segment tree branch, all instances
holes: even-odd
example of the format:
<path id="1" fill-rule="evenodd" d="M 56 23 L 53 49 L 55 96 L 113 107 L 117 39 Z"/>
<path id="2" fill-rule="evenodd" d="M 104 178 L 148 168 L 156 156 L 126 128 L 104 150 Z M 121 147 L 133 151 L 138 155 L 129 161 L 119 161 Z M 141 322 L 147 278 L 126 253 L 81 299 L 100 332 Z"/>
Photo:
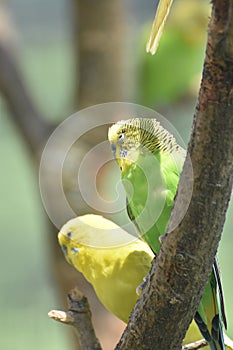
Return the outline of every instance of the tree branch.
<path id="1" fill-rule="evenodd" d="M 78 67 L 79 83 L 77 87 L 77 105 L 79 109 L 92 105 L 108 101 L 120 101 L 125 98 L 126 91 L 124 87 L 128 80 L 126 71 L 124 58 L 125 52 L 125 41 L 127 27 L 125 23 L 123 5 L 117 0 L 99 0 L 97 3 L 90 0 L 77 0 L 75 3 L 77 7 L 76 9 L 78 16 L 76 36 L 75 39 L 77 43 L 78 54 L 79 58 L 78 63 Z"/>
<path id="2" fill-rule="evenodd" d="M 211 270 L 221 235 L 232 187 L 233 167 L 233 97 L 233 52 L 232 48 L 233 28 L 233 0 L 214 0 L 212 10 L 212 15 L 209 27 L 208 40 L 201 87 L 195 114 L 192 134 L 188 149 L 192 161 L 194 178 L 192 198 L 187 212 L 182 222 L 171 234 L 166 234 L 158 257 L 153 263 L 148 283 L 143 291 L 131 316 L 130 321 L 116 349 L 143 349 L 180 350 L 182 341 L 196 310 Z M 179 185 L 176 201 L 170 223 L 174 221 L 187 197 L 190 167 L 190 163 L 186 160 Z"/>
<path id="3" fill-rule="evenodd" d="M 11 116 L 21 132 L 23 134 L 24 138 L 28 145 L 30 150 L 34 154 L 38 155 L 39 151 L 43 145 L 44 141 L 48 138 L 54 128 L 44 119 L 32 101 L 30 94 L 26 86 L 16 59 L 13 55 L 12 52 L 3 40 L 0 40 L 0 90 L 7 102 L 9 108 L 11 112 Z"/>
<path id="4" fill-rule="evenodd" d="M 76 287 L 70 291 L 67 298 L 68 302 L 68 310 L 67 312 L 55 310 L 50 311 L 47 315 L 51 318 L 62 323 L 68 324 L 73 326 L 81 347 L 81 349 L 86 350 L 100 350 L 102 349 L 98 340 L 96 337 L 91 320 L 91 313 L 87 299 Z"/>
<path id="5" fill-rule="evenodd" d="M 206 342 L 203 338 L 202 340 L 197 341 L 186 345 L 182 347 L 182 350 L 195 350 L 200 349 L 208 345 L 207 340 Z"/>

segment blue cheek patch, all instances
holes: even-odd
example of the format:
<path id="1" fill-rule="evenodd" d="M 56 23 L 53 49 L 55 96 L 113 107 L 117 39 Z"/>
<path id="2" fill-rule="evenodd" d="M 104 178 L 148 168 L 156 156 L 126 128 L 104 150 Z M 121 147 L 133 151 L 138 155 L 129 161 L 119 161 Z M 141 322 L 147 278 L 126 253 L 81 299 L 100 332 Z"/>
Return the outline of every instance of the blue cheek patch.
<path id="1" fill-rule="evenodd" d="M 64 244 L 62 244 L 61 247 L 62 250 L 65 255 L 67 255 L 68 251 L 67 253 L 67 246 Z"/>
<path id="2" fill-rule="evenodd" d="M 71 250 L 71 252 L 75 253 L 75 254 L 79 252 L 79 249 L 75 247 L 72 247 Z"/>
<path id="3" fill-rule="evenodd" d="M 120 150 L 120 156 L 122 157 L 126 157 L 127 155 L 127 150 Z"/>

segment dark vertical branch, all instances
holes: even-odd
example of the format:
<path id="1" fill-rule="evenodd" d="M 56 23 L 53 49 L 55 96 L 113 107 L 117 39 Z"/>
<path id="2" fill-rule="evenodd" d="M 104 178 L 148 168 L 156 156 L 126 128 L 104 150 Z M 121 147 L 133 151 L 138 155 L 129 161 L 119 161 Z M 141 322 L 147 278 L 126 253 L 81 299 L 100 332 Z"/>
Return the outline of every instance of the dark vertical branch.
<path id="1" fill-rule="evenodd" d="M 226 212 L 232 189 L 233 171 L 233 54 L 232 46 L 233 30 L 233 0 L 214 0 L 213 4 L 202 81 L 197 105 L 195 113 L 193 129 L 189 146 L 189 151 L 193 166 L 194 178 L 193 195 L 187 213 L 180 225 L 170 234 L 166 236 L 157 259 L 153 264 L 150 276 L 150 282 L 142 293 L 125 332 L 116 349 L 131 349 L 136 348 L 145 349 L 176 350 L 181 349 L 181 342 L 197 308 L 205 285 L 209 276 L 220 239 Z M 175 217 L 188 195 L 189 164 L 186 160 L 180 183 L 177 197 L 171 220 Z"/>
<path id="2" fill-rule="evenodd" d="M 92 105 L 105 102 L 120 101 L 124 98 L 123 80 L 126 74 L 123 67 L 125 24 L 124 26 L 123 7 L 122 2 L 118 0 L 100 0 L 96 2 L 89 0 L 76 0 L 78 19 L 78 33 L 77 42 L 79 59 L 78 66 L 77 104 L 79 109 Z"/>
<path id="3" fill-rule="evenodd" d="M 16 59 L 15 58 L 12 51 L 8 47 L 5 42 L 0 40 L 0 90 L 4 97 L 11 112 L 11 115 L 14 121 L 23 135 L 25 140 L 29 146 L 29 150 L 34 154 L 38 154 L 39 151 L 43 143 L 50 134 L 52 130 L 52 128 L 42 116 L 36 107 L 28 91 L 26 86 Z"/>

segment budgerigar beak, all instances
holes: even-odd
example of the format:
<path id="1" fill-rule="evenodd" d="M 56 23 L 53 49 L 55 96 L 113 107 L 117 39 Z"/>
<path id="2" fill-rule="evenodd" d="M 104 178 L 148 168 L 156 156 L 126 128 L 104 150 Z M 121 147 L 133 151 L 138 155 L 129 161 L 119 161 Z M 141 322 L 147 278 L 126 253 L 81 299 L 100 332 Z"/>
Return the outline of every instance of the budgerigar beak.
<path id="1" fill-rule="evenodd" d="M 111 148 L 114 158 L 116 157 L 116 148 L 115 144 L 111 143 Z"/>

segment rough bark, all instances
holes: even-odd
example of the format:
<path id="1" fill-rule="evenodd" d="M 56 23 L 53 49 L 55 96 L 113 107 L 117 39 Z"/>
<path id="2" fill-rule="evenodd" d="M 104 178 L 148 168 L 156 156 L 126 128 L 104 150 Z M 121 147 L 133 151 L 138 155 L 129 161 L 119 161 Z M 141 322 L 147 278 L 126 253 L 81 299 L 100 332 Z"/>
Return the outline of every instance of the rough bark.
<path id="1" fill-rule="evenodd" d="M 215 0 L 213 2 L 203 74 L 199 97 L 195 112 L 193 128 L 188 150 L 192 161 L 194 178 L 192 198 L 187 212 L 182 222 L 171 234 L 167 234 L 164 240 L 158 257 L 153 263 L 149 282 L 143 292 L 130 319 L 129 323 L 116 349 L 145 349 L 176 350 L 181 349 L 182 340 L 200 301 L 201 295 L 210 273 L 221 235 L 232 187 L 233 169 L 233 52 L 233 0 Z M 185 163 L 171 220 L 175 218 L 180 206 L 187 196 L 187 183 L 189 179 L 189 162 Z"/>

